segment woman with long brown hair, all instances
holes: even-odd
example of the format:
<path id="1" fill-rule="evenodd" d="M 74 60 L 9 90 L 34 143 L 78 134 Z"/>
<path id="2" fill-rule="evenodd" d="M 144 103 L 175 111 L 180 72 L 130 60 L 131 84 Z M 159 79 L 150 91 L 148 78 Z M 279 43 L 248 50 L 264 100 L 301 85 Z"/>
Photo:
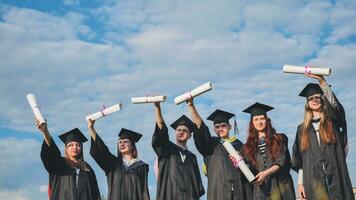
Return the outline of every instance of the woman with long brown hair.
<path id="1" fill-rule="evenodd" d="M 266 113 L 274 108 L 257 102 L 243 111 L 243 112 L 250 113 L 250 118 L 247 142 L 245 144 L 243 149 L 244 151 L 245 157 L 250 164 L 252 169 L 257 173 L 254 183 L 253 194 L 253 200 L 263 200 L 267 199 L 280 200 L 291 200 L 295 199 L 295 193 L 292 179 L 290 173 L 291 161 L 288 149 L 288 139 L 286 135 L 280 133 L 276 133 L 275 129 L 272 127 L 270 117 L 269 119 Z"/>
<path id="2" fill-rule="evenodd" d="M 317 79 L 319 84 L 309 83 L 302 91 L 299 95 L 306 98 L 305 111 L 303 123 L 299 125 L 297 131 L 293 149 L 292 168 L 298 172 L 298 193 L 301 199 L 316 200 L 350 200 L 355 198 L 352 192 L 352 187 L 347 167 L 345 149 L 347 145 L 347 131 L 345 113 L 344 109 L 335 96 L 323 76 L 305 74 L 308 76 Z"/>
<path id="3" fill-rule="evenodd" d="M 85 162 L 83 156 L 83 143 L 88 141 L 78 128 L 73 129 L 59 136 L 62 141 L 65 145 L 65 152 L 63 158 L 58 148 L 51 136 L 47 128 L 47 123 L 40 124 L 38 119 L 36 121 L 36 127 L 42 132 L 44 139 L 41 150 L 41 160 L 49 175 L 48 195 L 50 200 L 100 200 L 101 198 L 95 174 L 93 170 L 88 163 Z"/>

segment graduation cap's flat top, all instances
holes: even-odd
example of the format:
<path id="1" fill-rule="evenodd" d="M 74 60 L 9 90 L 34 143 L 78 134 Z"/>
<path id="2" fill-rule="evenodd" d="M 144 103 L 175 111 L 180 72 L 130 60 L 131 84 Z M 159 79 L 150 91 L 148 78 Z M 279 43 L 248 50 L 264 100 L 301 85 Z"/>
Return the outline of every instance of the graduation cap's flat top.
<path id="1" fill-rule="evenodd" d="M 128 139 L 133 142 L 135 142 L 135 143 L 139 141 L 142 136 L 142 135 L 136 132 L 123 128 L 122 128 L 118 135 L 119 138 L 122 139 Z"/>
<path id="2" fill-rule="evenodd" d="M 73 129 L 59 136 L 59 137 L 65 145 L 66 144 L 69 142 L 76 141 L 74 142 L 79 142 L 83 143 L 87 141 L 87 139 L 83 134 L 78 128 L 74 128 L 76 129 Z"/>
<path id="3" fill-rule="evenodd" d="M 309 85 L 308 83 L 300 93 L 299 96 L 308 98 L 310 96 L 316 94 L 323 94 L 323 93 L 319 85 L 314 83 L 309 83 Z"/>
<path id="4" fill-rule="evenodd" d="M 252 114 L 251 115 L 251 117 L 260 115 L 264 115 L 269 111 L 275 108 L 272 107 L 264 104 L 262 104 L 257 102 L 255 103 L 244 110 L 243 111 L 243 112 L 248 113 Z"/>
<path id="5" fill-rule="evenodd" d="M 177 129 L 177 127 L 183 125 L 187 127 L 188 127 L 190 133 L 192 132 L 194 128 L 194 124 L 193 123 L 189 118 L 184 115 L 181 116 L 181 117 L 176 120 L 176 121 L 171 124 L 171 126 L 173 129 Z"/>
<path id="6" fill-rule="evenodd" d="M 235 116 L 236 115 L 225 111 L 223 111 L 218 109 L 214 111 L 207 119 L 213 121 L 215 125 L 217 123 L 222 123 L 224 122 L 229 123 L 229 119 Z"/>

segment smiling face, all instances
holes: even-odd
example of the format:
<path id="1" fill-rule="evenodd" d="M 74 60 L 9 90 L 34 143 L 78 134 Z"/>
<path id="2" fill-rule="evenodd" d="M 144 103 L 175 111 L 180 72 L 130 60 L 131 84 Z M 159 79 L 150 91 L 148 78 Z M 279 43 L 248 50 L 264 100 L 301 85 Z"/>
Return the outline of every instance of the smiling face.
<path id="1" fill-rule="evenodd" d="M 315 94 L 310 96 L 307 98 L 307 103 L 309 108 L 313 111 L 320 111 L 321 109 L 321 95 L 319 94 Z"/>
<path id="2" fill-rule="evenodd" d="M 67 154 L 68 155 L 70 159 L 77 159 L 81 156 L 82 148 L 82 144 L 78 142 L 72 141 L 73 142 L 68 142 L 65 149 Z"/>
<path id="3" fill-rule="evenodd" d="M 127 154 L 131 154 L 133 148 L 132 145 L 131 141 L 128 139 L 119 139 L 118 144 L 118 148 L 120 153 L 124 155 Z"/>
<path id="4" fill-rule="evenodd" d="M 214 124 L 214 132 L 221 138 L 225 139 L 229 138 L 229 132 L 231 128 L 231 127 L 228 123 L 224 122 L 220 123 L 218 123 Z"/>
<path id="5" fill-rule="evenodd" d="M 187 141 L 191 136 L 191 134 L 188 127 L 184 125 L 181 125 L 177 127 L 175 131 L 176 133 L 176 141 L 182 143 L 186 143 Z"/>
<path id="6" fill-rule="evenodd" d="M 258 132 L 262 132 L 265 131 L 266 127 L 266 116 L 264 115 L 257 115 L 252 118 L 252 122 L 254 127 Z"/>

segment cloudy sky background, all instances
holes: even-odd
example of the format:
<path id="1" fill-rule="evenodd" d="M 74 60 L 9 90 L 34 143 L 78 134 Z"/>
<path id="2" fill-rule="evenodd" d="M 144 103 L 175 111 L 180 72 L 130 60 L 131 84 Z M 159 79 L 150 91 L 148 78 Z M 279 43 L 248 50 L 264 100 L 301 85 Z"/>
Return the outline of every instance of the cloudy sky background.
<path id="1" fill-rule="evenodd" d="M 167 95 L 168 99 L 162 106 L 164 118 L 170 124 L 183 113 L 187 114 L 186 105 L 174 105 L 174 97 L 208 81 L 213 82 L 214 90 L 195 99 L 198 110 L 204 118 L 217 108 L 236 113 L 240 132 L 239 138 L 245 142 L 248 115 L 241 113 L 244 108 L 257 101 L 276 107 L 269 115 L 276 129 L 289 137 L 289 147 L 293 144 L 296 128 L 302 119 L 305 100 L 297 96 L 306 83 L 315 81 L 302 75 L 282 74 L 282 64 L 311 65 L 332 67 L 332 74 L 327 80 L 346 110 L 348 122 L 350 150 L 347 160 L 352 181 L 356 185 L 356 138 L 354 134 L 356 118 L 352 113 L 356 110 L 355 78 L 356 48 L 356 2 L 351 0 L 339 1 L 316 1 L 278 0 L 267 3 L 263 1 L 212 1 L 145 1 L 141 0 L 125 1 L 103 0 L 84 1 L 76 0 L 36 0 L 0 0 L 0 114 L 0 199 L 25 200 L 47 199 L 48 175 L 40 160 L 39 154 L 42 138 L 34 126 L 33 114 L 24 96 L 29 93 L 35 94 L 47 120 L 49 129 L 60 149 L 64 146 L 56 136 L 77 126 L 88 135 L 84 116 L 95 112 L 105 105 L 109 106 L 120 102 L 124 105 L 123 110 L 113 115 L 97 121 L 96 129 L 113 152 L 116 152 L 117 133 L 123 127 L 141 132 L 144 136 L 138 145 L 139 156 L 150 165 L 149 181 L 151 196 L 155 195 L 156 183 L 153 173 L 154 153 L 150 144 L 154 123 L 153 105 L 132 105 L 130 97 L 154 94 Z M 85 143 L 85 158 L 96 171 L 102 195 L 107 196 L 106 176 L 88 153 L 90 143 Z M 200 165 L 202 160 L 191 140 L 189 148 L 198 155 Z M 297 173 L 291 172 L 295 179 Z"/>

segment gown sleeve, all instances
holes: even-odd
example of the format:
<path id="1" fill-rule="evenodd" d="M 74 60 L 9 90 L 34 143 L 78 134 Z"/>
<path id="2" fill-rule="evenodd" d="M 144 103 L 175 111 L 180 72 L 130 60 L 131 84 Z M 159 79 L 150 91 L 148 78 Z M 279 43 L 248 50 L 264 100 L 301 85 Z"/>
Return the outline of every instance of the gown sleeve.
<path id="1" fill-rule="evenodd" d="M 155 152 L 159 158 L 162 157 L 166 156 L 169 143 L 169 140 L 168 129 L 165 123 L 164 123 L 162 129 L 160 129 L 156 123 L 155 128 L 155 130 L 152 139 L 152 146 Z"/>
<path id="2" fill-rule="evenodd" d="M 303 164 L 302 159 L 302 157 L 300 149 L 299 138 L 299 133 L 300 127 L 299 125 L 296 135 L 295 140 L 293 145 L 292 154 L 292 164 L 291 168 L 297 172 L 298 172 L 299 169 L 302 169 Z"/>
<path id="3" fill-rule="evenodd" d="M 320 88 L 323 90 L 323 101 L 325 102 L 325 106 L 326 112 L 329 118 L 332 119 L 334 126 L 337 126 L 334 128 L 337 128 L 342 137 L 342 141 L 345 149 L 347 142 L 347 125 L 345 111 L 342 105 L 338 100 L 328 84 L 325 85 Z"/>
<path id="4" fill-rule="evenodd" d="M 211 149 L 213 149 L 211 145 L 212 138 L 211 136 L 208 128 L 204 122 L 203 121 L 199 129 L 195 125 L 195 130 L 193 135 L 194 141 L 195 144 L 197 149 L 204 157 L 210 155 L 211 153 Z"/>
<path id="5" fill-rule="evenodd" d="M 144 184 L 143 190 L 144 190 L 143 192 L 144 200 L 150 200 L 150 198 L 148 186 L 148 175 L 149 169 L 148 165 L 144 165 L 146 166 L 145 168 L 144 175 L 143 179 L 144 178 L 143 182 Z"/>
<path id="6" fill-rule="evenodd" d="M 279 145 L 282 145 L 282 149 L 280 154 L 272 163 L 272 165 L 276 165 L 280 166 L 280 168 L 290 167 L 290 165 L 288 166 L 286 165 L 290 164 L 290 157 L 288 149 L 288 138 L 283 134 L 281 134 L 282 140 L 282 144 Z"/>
<path id="7" fill-rule="evenodd" d="M 49 147 L 45 141 L 43 141 L 43 142 L 41 150 L 41 159 L 43 164 L 47 171 L 51 174 L 55 174 L 61 170 L 62 169 L 64 169 L 66 164 L 64 159 L 61 155 L 60 151 L 57 146 L 54 142 L 52 138 L 51 138 Z"/>
<path id="8" fill-rule="evenodd" d="M 90 153 L 93 158 L 98 164 L 106 173 L 109 171 L 113 170 L 116 166 L 115 161 L 120 159 L 118 159 L 112 154 L 101 138 L 97 134 L 95 142 L 92 137 L 91 140 L 91 144 Z M 120 162 L 121 164 L 123 163 L 121 162 Z"/>

